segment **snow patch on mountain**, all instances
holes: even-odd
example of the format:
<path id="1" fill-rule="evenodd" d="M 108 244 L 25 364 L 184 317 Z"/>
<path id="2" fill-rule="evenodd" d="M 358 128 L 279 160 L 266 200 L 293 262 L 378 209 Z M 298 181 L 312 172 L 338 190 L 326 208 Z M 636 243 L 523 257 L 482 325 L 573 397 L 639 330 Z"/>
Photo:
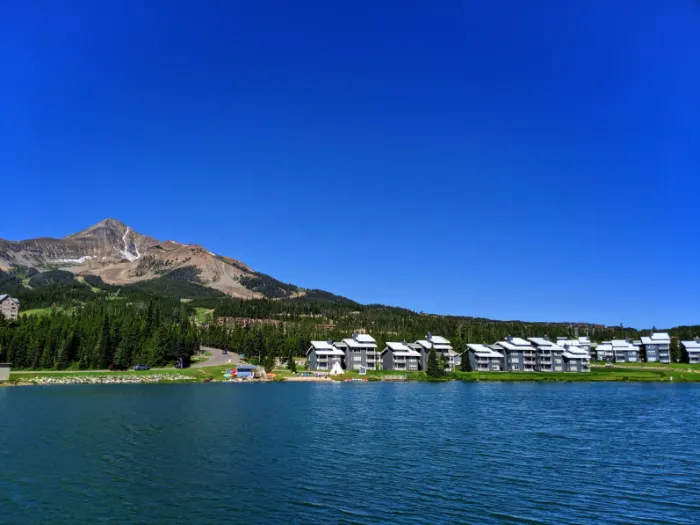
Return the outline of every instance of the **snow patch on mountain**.
<path id="1" fill-rule="evenodd" d="M 73 258 L 57 259 L 52 261 L 52 262 L 61 263 L 70 263 L 81 264 L 88 260 L 90 260 L 94 258 L 93 256 L 83 256 L 79 258 Z"/>
<path id="2" fill-rule="evenodd" d="M 129 245 L 127 240 L 127 236 L 130 231 L 130 227 L 128 226 L 122 239 L 124 243 L 124 250 L 120 250 L 121 256 L 131 262 L 135 261 L 141 257 L 141 255 L 138 251 L 138 249 L 134 244 L 135 252 L 136 250 L 136 255 L 129 252 Z"/>

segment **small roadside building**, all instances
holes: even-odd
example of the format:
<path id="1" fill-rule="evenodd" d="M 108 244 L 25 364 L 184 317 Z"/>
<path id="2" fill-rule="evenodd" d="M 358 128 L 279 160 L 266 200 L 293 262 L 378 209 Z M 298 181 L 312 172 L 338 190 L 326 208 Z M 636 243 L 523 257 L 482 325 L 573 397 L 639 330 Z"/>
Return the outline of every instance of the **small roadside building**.
<path id="1" fill-rule="evenodd" d="M 681 341 L 680 345 L 683 357 L 683 361 L 690 364 L 700 364 L 700 337 L 694 340 L 686 341 Z"/>
<path id="2" fill-rule="evenodd" d="M 307 351 L 308 362 L 310 370 L 332 370 L 336 364 L 342 367 L 342 362 L 345 355 L 341 349 L 335 347 L 329 339 L 328 341 L 311 341 L 311 345 Z"/>
<path id="3" fill-rule="evenodd" d="M 658 362 L 667 364 L 671 362 L 670 353 L 671 338 L 668 333 L 651 332 L 650 336 L 646 337 L 641 337 L 642 353 L 645 357 L 645 362 Z"/>
<path id="4" fill-rule="evenodd" d="M 455 368 L 455 358 L 459 355 L 453 349 L 449 340 L 441 336 L 434 336 L 429 332 L 424 340 L 418 340 L 412 347 L 421 353 L 420 364 L 421 370 L 427 370 L 428 357 L 431 349 L 434 349 L 439 359 L 442 355 L 447 365 L 446 369 L 453 372 Z"/>
<path id="5" fill-rule="evenodd" d="M 7 363 L 0 363 L 0 381 L 8 381 L 10 377 L 11 364 Z"/>
<path id="6" fill-rule="evenodd" d="M 480 372 L 498 372 L 504 370 L 504 355 L 485 344 L 468 344 L 466 349 L 462 355 L 462 359 L 468 359 L 472 370 Z"/>
<path id="7" fill-rule="evenodd" d="M 236 377 L 241 378 L 254 378 L 258 368 L 256 365 L 238 365 L 236 369 L 237 372 Z"/>
<path id="8" fill-rule="evenodd" d="M 19 311 L 20 303 L 18 299 L 12 297 L 7 294 L 0 294 L 0 315 L 4 316 L 8 320 L 17 320 Z"/>
<path id="9" fill-rule="evenodd" d="M 421 356 L 420 352 L 411 348 L 406 341 L 401 342 L 387 342 L 386 347 L 381 353 L 381 358 L 384 370 L 411 371 L 418 371 Z"/>

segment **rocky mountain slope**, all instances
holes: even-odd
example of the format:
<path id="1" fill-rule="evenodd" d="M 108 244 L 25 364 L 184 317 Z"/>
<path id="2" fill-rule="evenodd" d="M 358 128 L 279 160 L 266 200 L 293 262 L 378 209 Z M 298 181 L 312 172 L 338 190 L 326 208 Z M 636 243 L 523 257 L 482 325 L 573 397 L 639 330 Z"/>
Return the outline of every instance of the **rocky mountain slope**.
<path id="1" fill-rule="evenodd" d="M 266 275 L 257 273 L 241 262 L 231 258 L 215 254 L 198 245 L 166 241 L 162 242 L 137 232 L 118 220 L 109 218 L 79 232 L 60 239 L 40 238 L 21 241 L 9 241 L 0 239 L 0 269 L 9 269 L 16 266 L 35 268 L 40 271 L 67 270 L 78 276 L 96 275 L 108 284 L 123 285 L 161 278 L 187 281 L 218 290 L 233 297 L 246 298 L 273 297 L 294 297 L 303 295 L 307 292 L 292 285 L 282 283 Z"/>

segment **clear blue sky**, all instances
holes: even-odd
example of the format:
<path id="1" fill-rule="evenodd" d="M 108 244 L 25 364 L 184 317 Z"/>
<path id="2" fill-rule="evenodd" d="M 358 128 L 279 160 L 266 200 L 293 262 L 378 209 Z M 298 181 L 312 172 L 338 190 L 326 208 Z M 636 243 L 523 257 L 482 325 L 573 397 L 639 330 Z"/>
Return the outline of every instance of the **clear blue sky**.
<path id="1" fill-rule="evenodd" d="M 111 215 L 156 238 L 204 244 L 209 250 L 239 258 L 258 270 L 302 286 L 326 289 L 363 302 L 380 302 L 424 311 L 508 319 L 597 322 L 645 327 L 700 323 L 700 2 L 693 0 L 579 0 L 426 2 L 362 0 L 327 2 L 122 0 L 49 2 L 10 0 L 0 19 L 0 195 L 3 204 L 0 237 L 13 239 L 70 234 Z"/>

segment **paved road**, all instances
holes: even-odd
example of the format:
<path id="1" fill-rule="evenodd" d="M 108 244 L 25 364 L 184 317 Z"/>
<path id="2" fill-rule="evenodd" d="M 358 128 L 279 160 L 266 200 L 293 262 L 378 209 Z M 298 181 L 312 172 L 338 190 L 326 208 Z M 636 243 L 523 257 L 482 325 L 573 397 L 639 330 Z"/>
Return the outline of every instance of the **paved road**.
<path id="1" fill-rule="evenodd" d="M 243 362 L 238 354 L 230 351 L 224 355 L 222 350 L 209 347 L 202 346 L 201 350 L 209 352 L 212 354 L 206 361 L 202 361 L 192 365 L 192 368 L 199 368 L 212 366 L 227 365 L 225 364 L 237 365 Z"/>

